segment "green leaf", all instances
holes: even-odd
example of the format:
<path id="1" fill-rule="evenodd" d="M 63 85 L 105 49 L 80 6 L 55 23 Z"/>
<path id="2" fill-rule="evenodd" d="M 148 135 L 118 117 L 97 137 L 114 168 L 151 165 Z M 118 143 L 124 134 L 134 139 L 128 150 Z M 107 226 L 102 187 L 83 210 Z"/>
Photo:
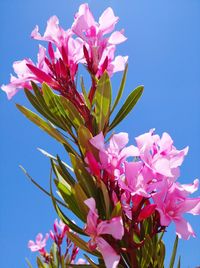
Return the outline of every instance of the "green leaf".
<path id="1" fill-rule="evenodd" d="M 93 105 L 95 105 L 95 113 L 94 113 L 99 132 L 104 130 L 105 127 L 108 122 L 109 118 L 111 101 L 111 85 L 109 76 L 107 72 L 105 72 L 99 80 L 97 86 L 95 94 L 93 101 Z"/>
<path id="2" fill-rule="evenodd" d="M 72 102 L 62 96 L 60 96 L 60 100 L 62 104 L 66 114 L 68 118 L 71 122 L 76 130 L 77 129 L 81 126 L 79 125 L 84 125 L 85 123 L 83 118 Z"/>
<path id="3" fill-rule="evenodd" d="M 174 267 L 174 263 L 175 261 L 176 255 L 178 244 L 178 237 L 176 234 L 176 240 L 175 238 L 173 249 L 171 258 L 170 262 L 170 266 L 168 267 L 173 268 Z"/>
<path id="4" fill-rule="evenodd" d="M 48 196 L 51 197 L 51 194 L 46 190 L 32 178 L 29 174 L 23 167 L 24 166 L 19 165 L 19 166 L 29 180 L 38 188 L 44 193 Z M 56 202 L 57 202 L 61 205 L 65 207 L 67 207 L 66 204 L 65 204 L 59 200 L 55 198 Z"/>
<path id="5" fill-rule="evenodd" d="M 27 97 L 31 103 L 40 114 L 41 114 L 48 120 L 52 123 L 60 128 L 69 132 L 69 134 L 73 134 L 71 130 L 70 121 L 59 113 L 55 113 L 55 109 L 59 110 L 60 109 L 64 110 L 63 109 L 60 104 L 58 108 L 56 103 L 51 101 L 51 106 L 49 103 L 49 99 L 46 99 L 46 103 L 44 97 L 45 94 L 46 98 L 47 89 L 52 95 L 52 100 L 60 98 L 57 96 L 59 95 L 54 94 L 49 87 L 45 84 L 43 84 L 44 93 L 43 95 L 36 84 L 32 82 L 32 87 L 34 91 L 35 95 L 35 97 L 30 91 L 30 90 L 25 89 L 25 93 Z"/>
<path id="6" fill-rule="evenodd" d="M 84 256 L 86 259 L 90 264 L 93 268 L 98 268 L 103 266 L 99 265 L 98 265 L 93 262 L 85 253 Z"/>
<path id="7" fill-rule="evenodd" d="M 72 186 L 74 186 L 74 185 L 76 181 L 73 177 L 69 172 L 65 165 L 63 163 L 60 159 L 58 155 L 57 158 L 58 166 L 56 166 L 56 168 L 65 181 Z"/>
<path id="8" fill-rule="evenodd" d="M 126 64 L 125 71 L 124 69 L 123 76 L 121 82 L 120 87 L 118 91 L 118 93 L 115 100 L 110 114 L 112 114 L 118 103 L 121 98 L 124 88 L 126 80 L 128 68 L 128 64 Z"/>
<path id="9" fill-rule="evenodd" d="M 91 105 L 89 100 L 88 95 L 85 88 L 84 83 L 83 77 L 81 77 L 81 87 L 85 102 L 89 110 L 91 109 Z"/>
<path id="10" fill-rule="evenodd" d="M 59 257 L 58 248 L 56 244 L 57 243 L 53 243 L 51 247 L 51 248 L 50 252 L 52 257 L 53 257 L 53 267 L 60 267 L 58 266 L 59 264 Z"/>
<path id="11" fill-rule="evenodd" d="M 49 158 L 53 160 L 59 161 L 58 158 L 60 157 L 57 157 L 57 158 L 49 153 L 43 149 L 39 148 L 37 148 L 38 150 L 39 151 L 44 155 Z M 61 164 L 65 167 L 69 169 L 69 170 L 73 172 L 73 169 L 67 164 L 63 161 L 60 160 Z"/>
<path id="12" fill-rule="evenodd" d="M 90 254 L 97 256 L 100 256 L 100 252 L 99 254 L 96 250 L 92 251 L 91 251 L 87 245 L 87 242 L 86 242 L 80 238 L 80 237 L 75 234 L 71 232 L 67 232 L 67 236 L 76 246 L 89 253 Z"/>
<path id="13" fill-rule="evenodd" d="M 111 214 L 111 218 L 121 216 L 122 214 L 121 202 L 119 201 L 118 201 L 115 206 Z"/>
<path id="14" fill-rule="evenodd" d="M 48 268 L 47 264 L 43 263 L 39 257 L 37 257 L 37 262 L 38 268 Z"/>
<path id="15" fill-rule="evenodd" d="M 66 141 L 60 133 L 51 125 L 45 121 L 40 117 L 36 114 L 31 111 L 23 106 L 16 104 L 17 108 L 30 120 L 37 125 L 43 130 L 58 141 L 63 144 L 67 144 L 68 145 L 67 141 Z"/>
<path id="16" fill-rule="evenodd" d="M 72 165 L 77 179 L 80 184 L 81 188 L 83 189 L 86 194 L 88 198 L 91 197 L 95 197 L 96 195 L 96 185 L 93 178 L 86 169 L 83 162 L 82 162 L 72 154 L 69 154 L 71 159 Z"/>
<path id="17" fill-rule="evenodd" d="M 111 130 L 121 122 L 130 112 L 136 104 L 140 97 L 141 97 L 143 90 L 143 86 L 139 86 L 132 92 L 131 93 L 128 97 L 123 105 L 117 114 L 112 123 L 111 123 L 109 127 L 109 131 Z"/>
<path id="18" fill-rule="evenodd" d="M 86 223 L 86 220 L 89 210 L 87 206 L 85 205 L 84 201 L 88 198 L 84 191 L 81 187 L 79 183 L 76 183 L 74 186 L 74 194 L 77 201 L 78 201 L 77 204 L 79 208 L 82 213 L 83 217 L 83 219 Z"/>
<path id="19" fill-rule="evenodd" d="M 55 181 L 55 183 L 59 192 L 67 205 L 67 206 L 80 220 L 85 221 L 85 217 L 83 213 L 83 211 L 81 211 L 77 202 L 78 201 L 76 198 L 75 194 L 74 189 L 70 187 L 69 189 L 67 186 L 62 183 L 58 181 Z"/>
<path id="20" fill-rule="evenodd" d="M 101 189 L 103 196 L 105 208 L 106 215 L 106 219 L 110 219 L 110 208 L 111 206 L 109 194 L 106 186 L 102 180 L 100 182 Z"/>
<path id="21" fill-rule="evenodd" d="M 33 268 L 30 262 L 26 257 L 25 259 L 27 264 L 29 268 Z"/>
<path id="22" fill-rule="evenodd" d="M 181 257 L 179 256 L 177 268 L 181 268 Z"/>
<path id="23" fill-rule="evenodd" d="M 83 125 L 81 125 L 78 130 L 78 141 L 80 149 L 84 157 L 87 151 L 88 152 L 92 152 L 95 157 L 96 158 L 98 159 L 99 152 L 98 151 L 90 142 L 90 139 L 94 136 L 91 133 L 88 129 L 88 128 Z"/>
<path id="24" fill-rule="evenodd" d="M 44 98 L 45 101 L 49 109 L 57 122 L 59 121 L 59 122 L 62 127 L 62 129 L 67 130 L 73 137 L 73 134 L 71 130 L 71 122 L 67 116 L 67 114 L 66 114 L 62 104 L 61 105 L 60 96 L 56 94 L 55 94 L 47 84 L 43 83 L 42 86 L 42 90 Z"/>
<path id="25" fill-rule="evenodd" d="M 53 194 L 52 185 L 52 174 L 50 177 L 50 192 L 52 200 L 53 205 L 60 219 L 74 231 L 80 234 L 87 236 L 84 231 L 69 219 L 63 212 L 57 204 L 57 202 Z"/>

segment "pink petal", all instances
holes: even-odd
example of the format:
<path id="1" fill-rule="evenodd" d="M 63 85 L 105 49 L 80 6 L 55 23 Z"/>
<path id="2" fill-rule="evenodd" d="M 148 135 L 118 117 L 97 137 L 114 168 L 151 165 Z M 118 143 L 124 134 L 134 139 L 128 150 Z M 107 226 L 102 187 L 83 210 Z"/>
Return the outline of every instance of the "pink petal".
<path id="1" fill-rule="evenodd" d="M 168 133 L 164 132 L 159 142 L 158 143 L 160 147 L 161 152 L 162 151 L 171 150 L 172 144 L 173 146 L 173 141 Z"/>
<path id="2" fill-rule="evenodd" d="M 106 9 L 102 14 L 99 19 L 99 30 L 104 34 L 110 33 L 114 28 L 116 23 L 117 23 L 119 19 L 120 18 L 115 16 L 113 11 L 110 7 Z"/>
<path id="3" fill-rule="evenodd" d="M 191 236 L 195 237 L 196 236 L 190 224 L 185 219 L 181 218 L 177 219 L 174 219 L 174 220 L 176 227 L 176 232 L 179 237 L 180 238 L 184 238 L 182 239 L 188 240 L 190 237 Z"/>
<path id="4" fill-rule="evenodd" d="M 115 239 L 117 239 L 121 240 L 124 234 L 124 229 L 122 219 L 121 217 L 115 217 L 110 220 L 106 221 L 104 221 L 100 222 L 97 227 L 98 236 L 100 236 L 102 234 L 108 234 L 112 235 Z"/>
<path id="5" fill-rule="evenodd" d="M 79 10 L 76 14 L 75 16 L 75 20 L 71 27 L 73 32 L 84 40 L 85 40 L 85 37 L 84 32 L 86 32 L 91 26 L 95 26 L 96 24 L 93 16 L 89 8 L 88 4 L 82 4 L 81 6 L 80 4 Z"/>
<path id="6" fill-rule="evenodd" d="M 127 40 L 127 39 L 120 31 L 116 31 L 112 33 L 108 40 L 109 43 L 115 45 L 119 44 Z"/>
<path id="7" fill-rule="evenodd" d="M 94 198 L 92 197 L 84 201 L 84 202 L 88 207 L 91 211 L 93 213 L 98 217 L 98 215 L 96 207 L 96 202 Z"/>
<path id="8" fill-rule="evenodd" d="M 96 239 L 98 248 L 102 255 L 106 266 L 106 268 L 117 268 L 118 264 L 120 260 L 120 257 L 114 250 L 103 238 L 99 237 Z"/>
<path id="9" fill-rule="evenodd" d="M 181 187 L 182 188 L 188 193 L 192 194 L 193 193 L 198 190 L 199 184 L 199 180 L 197 179 L 196 178 L 192 184 L 182 184 Z"/>
<path id="10" fill-rule="evenodd" d="M 42 241 L 43 236 L 40 232 L 36 237 L 36 243 L 40 243 L 41 239 Z"/>
<path id="11" fill-rule="evenodd" d="M 183 212 L 192 213 L 190 214 L 196 215 L 200 215 L 200 198 L 188 198 L 182 203 L 181 204 L 180 211 Z"/>
<path id="12" fill-rule="evenodd" d="M 105 147 L 104 141 L 104 137 L 102 132 L 100 132 L 100 133 L 91 139 L 90 138 L 90 143 L 95 147 L 101 151 L 104 151 Z"/>
<path id="13" fill-rule="evenodd" d="M 155 169 L 156 172 L 163 175 L 167 177 L 173 177 L 172 173 L 171 172 L 170 166 L 170 162 L 167 158 L 161 157 L 153 164 L 152 168 Z"/>
<path id="14" fill-rule="evenodd" d="M 31 33 L 31 36 L 33 39 L 40 40 L 42 39 L 41 34 L 39 32 L 39 28 L 37 24 Z"/>
<path id="15" fill-rule="evenodd" d="M 20 90 L 16 88 L 16 86 L 11 83 L 7 85 L 2 85 L 1 88 L 5 93 L 6 91 L 7 97 L 9 100 Z"/>
<path id="16" fill-rule="evenodd" d="M 112 66 L 111 70 L 112 68 L 112 73 L 117 73 L 115 72 L 123 71 L 125 68 L 126 64 L 128 60 L 128 56 L 122 57 L 124 56 L 116 56 L 114 60 L 113 62 L 112 60 L 111 66 Z"/>
<path id="17" fill-rule="evenodd" d="M 141 169 L 143 165 L 144 164 L 140 161 L 141 162 L 125 162 L 125 173 L 127 184 L 131 186 L 129 187 L 133 187 L 136 186 L 137 181 L 137 177 L 139 172 Z"/>
<path id="18" fill-rule="evenodd" d="M 128 133 L 123 132 L 119 132 L 121 133 L 115 134 L 113 135 L 110 140 L 110 147 L 114 149 L 116 149 L 120 151 L 121 149 L 125 147 L 125 146 L 128 142 L 129 141 L 128 137 Z"/>

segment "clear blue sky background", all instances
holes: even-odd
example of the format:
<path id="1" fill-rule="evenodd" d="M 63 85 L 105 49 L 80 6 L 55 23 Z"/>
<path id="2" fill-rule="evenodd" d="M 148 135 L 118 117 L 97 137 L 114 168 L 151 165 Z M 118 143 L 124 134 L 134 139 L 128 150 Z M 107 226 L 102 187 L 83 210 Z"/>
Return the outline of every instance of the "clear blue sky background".
<path id="1" fill-rule="evenodd" d="M 144 95 L 134 111 L 120 126 L 116 131 L 126 131 L 130 133 L 130 138 L 132 143 L 135 136 L 147 131 L 154 126 L 159 134 L 165 131 L 169 132 L 174 139 L 176 147 L 181 149 L 187 145 L 191 146 L 189 154 L 186 158 L 182 169 L 180 181 L 187 184 L 200 175 L 200 156 L 200 127 L 199 120 L 200 108 L 199 104 L 200 100 L 200 0 L 151 0 L 95 1 L 89 0 L 89 4 L 96 17 L 107 7 L 111 6 L 120 18 L 118 29 L 125 28 L 125 33 L 128 38 L 127 42 L 119 46 L 118 52 L 129 56 L 129 71 L 124 99 L 133 88 L 140 84 L 146 85 Z M 27 241 L 34 238 L 39 231 L 44 233 L 50 229 L 56 216 L 49 199 L 40 192 L 28 181 L 17 165 L 22 164 L 40 184 L 48 186 L 49 174 L 49 161 L 36 150 L 38 146 L 54 154 L 59 153 L 65 160 L 65 156 L 60 146 L 18 112 L 14 103 L 28 104 L 22 91 L 10 101 L 6 100 L 6 95 L 1 91 L 0 96 L 1 129 L 0 134 L 1 146 L 0 177 L 0 208 L 1 268 L 13 268 L 26 267 L 25 256 L 34 262 L 36 256 L 27 250 Z M 29 39 L 30 33 L 35 24 L 39 24 L 42 33 L 46 26 L 47 19 L 52 15 L 56 14 L 60 19 L 61 24 L 65 29 L 71 25 L 74 14 L 82 1 L 66 0 L 25 0 L 0 0 L 0 6 L 1 14 L 0 19 L 1 31 L 0 54 L 0 84 L 8 82 L 12 70 L 11 66 L 13 61 L 29 57 L 35 60 L 39 42 Z M 197 238 L 186 241 L 180 241 L 178 253 L 182 255 L 182 268 L 192 268 L 200 265 L 200 217 L 195 217 L 188 217 L 197 234 Z M 174 227 L 172 226 L 166 235 L 166 246 L 169 254 L 174 238 Z M 114 89 L 118 86 L 120 75 L 116 75 L 113 80 Z M 168 267 L 168 257 L 165 265 Z M 200 195 L 199 191 L 195 196 Z"/>

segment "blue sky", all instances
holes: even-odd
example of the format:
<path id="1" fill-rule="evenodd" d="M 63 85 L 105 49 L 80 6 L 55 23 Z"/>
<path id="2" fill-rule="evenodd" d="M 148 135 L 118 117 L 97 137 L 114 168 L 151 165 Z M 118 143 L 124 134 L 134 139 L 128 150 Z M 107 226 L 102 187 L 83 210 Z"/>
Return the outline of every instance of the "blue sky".
<path id="1" fill-rule="evenodd" d="M 199 120 L 200 110 L 199 102 L 200 98 L 200 0 L 135 0 L 131 1 L 103 0 L 99 1 L 89 0 L 89 5 L 97 18 L 106 7 L 111 6 L 120 19 L 117 29 L 124 28 L 128 38 L 127 42 L 119 46 L 118 53 L 129 56 L 129 70 L 125 93 L 123 99 L 139 84 L 143 84 L 145 88 L 144 95 L 135 109 L 116 130 L 129 132 L 131 143 L 134 137 L 155 127 L 159 134 L 165 131 L 170 133 L 178 150 L 189 144 L 190 150 L 182 167 L 180 181 L 184 183 L 190 183 L 196 178 L 200 178 L 199 162 L 200 140 L 200 124 Z M 0 95 L 1 115 L 1 130 L 0 134 L 1 142 L 1 156 L 0 166 L 1 170 L 0 207 L 1 267 L 10 268 L 26 267 L 25 256 L 34 262 L 36 256 L 27 250 L 27 241 L 34 238 L 39 231 L 44 233 L 50 229 L 56 216 L 50 200 L 35 188 L 25 177 L 18 166 L 22 164 L 37 181 L 48 188 L 49 172 L 49 161 L 35 149 L 40 147 L 54 154 L 60 154 L 65 161 L 66 157 L 60 145 L 59 145 L 19 113 L 15 107 L 16 102 L 30 107 L 22 91 L 10 101 L 6 100 L 6 96 L 2 91 Z M 1 12 L 0 21 L 1 28 L 0 57 L 0 84 L 8 82 L 12 67 L 13 61 L 29 57 L 35 60 L 39 42 L 30 39 L 30 33 L 37 23 L 40 27 L 42 33 L 45 28 L 47 19 L 52 15 L 57 15 L 63 28 L 67 28 L 72 24 L 73 16 L 82 1 L 64 0 L 50 1 L 28 0 L 0 0 L 0 7 Z M 191 268 L 200 265 L 200 217 L 188 217 L 198 237 L 187 241 L 180 241 L 179 248 L 179 253 L 182 257 L 182 268 Z M 174 239 L 174 226 L 170 227 L 165 239 L 169 253 Z M 113 88 L 118 88 L 120 73 L 113 78 Z M 199 190 L 194 196 L 200 196 Z"/>

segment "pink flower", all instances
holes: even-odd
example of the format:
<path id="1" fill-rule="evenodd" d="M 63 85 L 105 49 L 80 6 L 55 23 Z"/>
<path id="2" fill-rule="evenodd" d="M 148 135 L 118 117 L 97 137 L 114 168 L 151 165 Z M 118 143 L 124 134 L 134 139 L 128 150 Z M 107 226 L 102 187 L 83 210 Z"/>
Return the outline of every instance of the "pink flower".
<path id="1" fill-rule="evenodd" d="M 96 207 L 96 203 L 93 197 L 85 201 L 85 203 L 89 208 L 90 209 L 87 217 L 87 223 L 85 231 L 91 238 L 89 242 L 89 246 L 91 250 L 93 250 L 97 248 L 101 253 L 104 259 L 107 268 L 113 268 L 117 267 L 118 263 L 119 263 L 120 257 L 116 252 L 110 245 L 102 236 L 102 235 L 107 234 L 111 235 L 114 239 L 121 240 L 124 234 L 123 222 L 122 221 L 121 217 L 115 217 L 110 220 L 108 220 L 102 221 L 97 218 L 99 218 L 98 213 Z"/>
<path id="2" fill-rule="evenodd" d="M 55 52 L 58 59 L 62 55 L 64 59 L 64 53 L 67 58 L 62 60 L 67 60 L 68 64 L 71 64 L 72 62 L 76 63 L 80 62 L 83 58 L 83 43 L 80 39 L 76 38 L 76 39 L 72 38 L 73 32 L 69 29 L 65 31 L 60 25 L 59 27 L 59 21 L 57 17 L 56 16 L 52 16 L 47 22 L 47 26 L 43 36 L 39 33 L 39 27 L 36 25 L 35 29 L 32 31 L 31 36 L 33 39 L 45 41 L 55 44 L 55 46 L 59 49 Z M 54 58 L 54 55 L 53 57 L 50 58 Z"/>
<path id="3" fill-rule="evenodd" d="M 10 99 L 21 89 L 25 87 L 26 88 L 31 89 L 31 81 L 38 83 L 46 82 L 53 86 L 54 88 L 58 86 L 57 82 L 53 80 L 51 76 L 51 72 L 45 61 L 45 58 L 46 50 L 43 46 L 39 46 L 38 59 L 38 61 L 36 65 L 33 63 L 31 59 L 25 59 L 21 61 L 17 61 L 13 63 L 13 67 L 15 74 L 16 72 L 17 77 L 11 75 L 10 83 L 7 85 L 2 85 L 2 90 L 6 92 L 8 99 Z"/>
<path id="4" fill-rule="evenodd" d="M 174 181 L 179 175 L 179 166 L 183 163 L 184 158 L 188 151 L 188 147 L 180 151 L 175 148 L 173 144 L 173 140 L 171 138 L 168 133 L 163 133 L 161 139 L 158 135 L 154 135 L 154 130 L 150 130 L 149 132 L 139 136 L 136 139 L 137 144 L 137 148 L 135 148 L 136 153 L 135 156 L 139 157 L 142 162 L 144 163 L 146 176 L 147 175 L 152 178 L 161 179 L 164 177 L 170 178 Z"/>
<path id="5" fill-rule="evenodd" d="M 62 222 L 61 219 L 58 223 L 58 219 L 55 219 L 54 224 L 54 233 L 51 229 L 50 234 L 51 238 L 56 242 L 56 244 L 60 245 L 62 242 L 62 241 L 65 236 L 67 231 L 69 231 L 69 227 Z"/>
<path id="6" fill-rule="evenodd" d="M 128 134 L 123 132 L 116 134 L 113 135 L 110 140 L 110 143 L 107 147 L 104 142 L 104 137 L 102 132 L 101 132 L 90 140 L 91 144 L 99 150 L 99 156 L 101 164 L 102 169 L 104 169 L 109 173 L 117 177 L 123 172 L 122 165 L 125 161 L 127 157 L 132 156 L 134 156 L 134 146 L 125 147 L 128 142 Z"/>
<path id="7" fill-rule="evenodd" d="M 125 41 L 126 39 L 122 32 L 116 31 L 112 33 L 110 37 L 104 37 L 104 35 L 111 33 L 114 29 L 116 23 L 118 22 L 119 18 L 114 15 L 113 11 L 110 7 L 105 10 L 100 17 L 98 24 L 95 20 L 89 8 L 88 4 L 81 4 L 78 12 L 75 16 L 75 20 L 72 26 L 72 31 L 84 41 L 85 49 L 85 56 L 88 67 L 91 72 L 97 76 L 101 76 L 106 69 L 110 75 L 115 72 L 123 70 L 127 61 L 127 57 L 118 56 L 118 57 L 114 59 L 115 46 Z"/>
<path id="8" fill-rule="evenodd" d="M 145 178 L 142 173 L 143 165 L 144 164 L 140 161 L 136 162 L 126 162 L 124 163 L 124 167 L 125 171 L 124 172 L 124 176 L 121 176 L 123 177 L 119 179 L 119 183 L 120 187 L 126 191 L 128 191 L 132 196 L 137 195 L 139 195 L 145 197 L 150 197 L 150 195 L 148 192 L 148 180 L 145 180 Z"/>
<path id="9" fill-rule="evenodd" d="M 13 67 L 17 77 L 11 76 L 10 84 L 6 85 L 2 85 L 2 89 L 6 92 L 9 99 L 10 99 L 17 93 L 20 88 L 25 88 L 31 89 L 31 81 L 41 84 L 41 83 L 46 82 L 49 86 L 58 91 L 63 95 L 68 97 L 73 95 L 79 106 L 81 105 L 83 101 L 76 90 L 74 79 L 78 68 L 78 64 L 83 57 L 83 49 L 82 42 L 78 39 L 73 39 L 71 30 L 64 31 L 58 24 L 59 23 L 58 19 L 54 16 L 49 19 L 46 30 L 43 37 L 38 31 L 38 26 L 33 30 L 32 35 L 33 38 L 39 40 L 48 41 L 50 42 L 48 48 L 49 58 L 46 54 L 46 50 L 43 46 L 39 45 L 38 62 L 39 63 L 35 64 L 29 59 L 25 59 L 21 61 L 14 62 Z M 53 48 L 52 43 L 55 43 L 56 49 Z"/>
<path id="10" fill-rule="evenodd" d="M 191 226 L 181 215 L 185 213 L 190 213 L 194 215 L 200 215 L 200 198 L 187 198 L 185 189 L 188 188 L 184 185 L 181 189 L 181 186 L 174 183 L 169 182 L 165 181 L 161 191 L 154 194 L 152 196 L 154 202 L 157 206 L 156 208 L 160 215 L 160 222 L 162 226 L 167 226 L 173 221 L 176 226 L 176 232 L 179 237 L 185 239 L 189 239 L 190 235 L 195 237 L 195 234 Z"/>
<path id="11" fill-rule="evenodd" d="M 34 252 L 38 251 L 42 253 L 43 253 L 44 249 L 46 245 L 46 243 L 49 237 L 49 234 L 46 234 L 43 240 L 43 236 L 40 232 L 36 237 L 36 238 L 35 242 L 31 240 L 29 240 L 28 245 L 28 246 L 32 252 Z"/>

